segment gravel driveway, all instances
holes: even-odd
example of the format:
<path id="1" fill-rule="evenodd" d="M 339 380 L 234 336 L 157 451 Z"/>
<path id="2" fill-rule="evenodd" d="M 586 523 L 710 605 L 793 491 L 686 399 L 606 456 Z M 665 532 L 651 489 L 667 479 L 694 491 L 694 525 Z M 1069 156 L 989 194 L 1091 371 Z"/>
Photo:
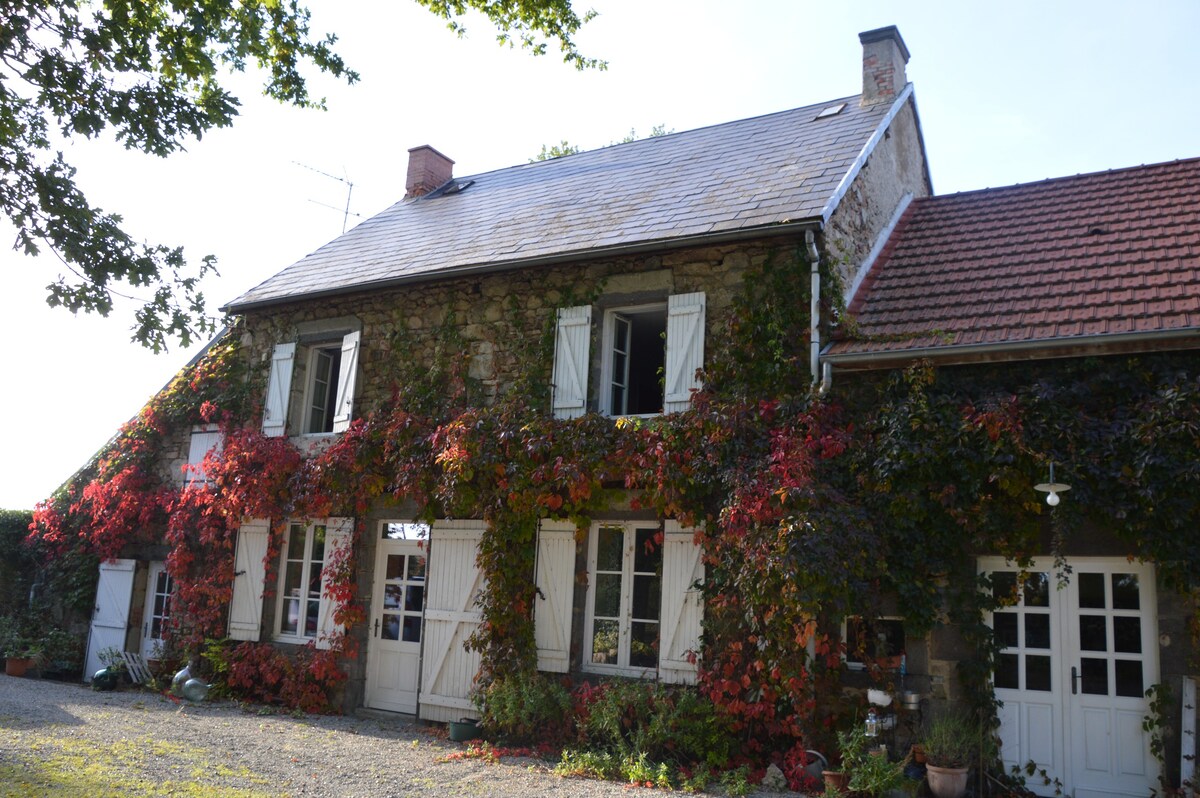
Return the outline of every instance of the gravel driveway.
<path id="1" fill-rule="evenodd" d="M 176 796 L 258 798 L 262 796 L 427 796 L 629 796 L 629 788 L 621 784 L 558 777 L 534 760 L 512 759 L 494 765 L 477 759 L 446 760 L 466 746 L 446 740 L 444 730 L 393 719 L 285 715 L 227 703 L 178 704 L 158 694 L 127 688 L 105 694 L 81 685 L 0 675 L 0 796 Z"/>

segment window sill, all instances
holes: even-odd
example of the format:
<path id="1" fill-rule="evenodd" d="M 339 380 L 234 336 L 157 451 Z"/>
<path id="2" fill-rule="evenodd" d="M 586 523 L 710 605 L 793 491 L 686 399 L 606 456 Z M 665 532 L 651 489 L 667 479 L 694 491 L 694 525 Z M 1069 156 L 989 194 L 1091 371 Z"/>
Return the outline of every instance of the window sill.
<path id="1" fill-rule="evenodd" d="M 644 680 L 653 680 L 657 678 L 657 668 L 647 668 L 612 665 L 606 665 L 586 662 L 581 665 L 581 671 L 594 674 L 620 676 Z"/>

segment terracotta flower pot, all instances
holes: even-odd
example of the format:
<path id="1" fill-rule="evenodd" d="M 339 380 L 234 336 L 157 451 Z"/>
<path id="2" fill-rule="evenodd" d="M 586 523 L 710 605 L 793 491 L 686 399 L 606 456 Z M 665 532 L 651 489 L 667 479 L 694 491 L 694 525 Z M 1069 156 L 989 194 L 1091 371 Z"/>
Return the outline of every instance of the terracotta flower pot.
<path id="1" fill-rule="evenodd" d="M 846 794 L 850 776 L 847 772 L 824 770 L 822 773 L 826 788 L 831 788 L 842 794 Z"/>
<path id="2" fill-rule="evenodd" d="M 927 763 L 926 768 L 926 777 L 930 791 L 935 798 L 961 798 L 965 793 L 967 784 L 968 768 L 941 768 Z"/>
<path id="3" fill-rule="evenodd" d="M 20 677 L 25 675 L 29 668 L 33 665 L 34 659 L 29 657 L 22 657 L 8 656 L 6 659 L 5 670 L 6 674 L 10 676 Z"/>

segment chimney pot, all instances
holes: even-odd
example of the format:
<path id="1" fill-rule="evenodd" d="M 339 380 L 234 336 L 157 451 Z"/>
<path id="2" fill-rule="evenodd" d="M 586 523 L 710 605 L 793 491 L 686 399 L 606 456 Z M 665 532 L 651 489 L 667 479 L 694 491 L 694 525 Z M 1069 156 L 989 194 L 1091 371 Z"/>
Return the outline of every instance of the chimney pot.
<path id="1" fill-rule="evenodd" d="M 863 48 L 863 88 L 861 104 L 865 106 L 894 100 L 907 84 L 905 68 L 910 56 L 907 48 L 896 25 L 859 33 L 859 38 Z"/>
<path id="2" fill-rule="evenodd" d="M 453 161 L 429 145 L 422 145 L 409 150 L 409 158 L 406 182 L 406 199 L 422 196 L 440 187 L 450 181 L 453 175 Z"/>

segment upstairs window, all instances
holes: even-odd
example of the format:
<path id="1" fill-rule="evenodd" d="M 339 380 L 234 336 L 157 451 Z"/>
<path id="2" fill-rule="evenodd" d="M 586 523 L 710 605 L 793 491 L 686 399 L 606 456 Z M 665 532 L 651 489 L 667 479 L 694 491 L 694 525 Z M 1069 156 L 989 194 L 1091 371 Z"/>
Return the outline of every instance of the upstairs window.
<path id="1" fill-rule="evenodd" d="M 304 427 L 306 434 L 332 433 L 338 394 L 340 372 L 341 346 L 330 346 L 312 348 L 309 367 L 311 376 L 308 382 L 307 416 Z"/>
<path id="2" fill-rule="evenodd" d="M 323 340 L 280 343 L 274 349 L 262 425 L 263 433 L 268 436 L 284 436 L 291 429 L 305 435 L 345 432 L 352 418 L 361 332 L 353 331 L 331 341 L 326 333 Z M 301 411 L 292 418 L 292 393 L 299 391 Z M 298 354 L 302 375 L 293 381 Z"/>
<path id="3" fill-rule="evenodd" d="M 593 407 L 606 416 L 647 415 L 684 410 L 689 406 L 692 391 L 701 387 L 695 373 L 703 366 L 704 346 L 705 296 L 702 292 L 669 296 L 667 302 L 614 308 L 605 311 L 600 330 L 599 386 Z M 557 418 L 574 418 L 583 415 L 589 407 L 588 379 L 591 369 L 592 309 L 588 306 L 559 309 L 555 352 L 553 410 Z"/>
<path id="4" fill-rule="evenodd" d="M 667 326 L 667 309 L 664 304 L 608 311 L 605 316 L 606 357 L 602 366 L 602 385 L 607 394 L 607 403 L 602 402 L 601 411 L 607 415 L 651 415 L 663 412 L 663 385 L 665 365 L 665 342 Z"/>

